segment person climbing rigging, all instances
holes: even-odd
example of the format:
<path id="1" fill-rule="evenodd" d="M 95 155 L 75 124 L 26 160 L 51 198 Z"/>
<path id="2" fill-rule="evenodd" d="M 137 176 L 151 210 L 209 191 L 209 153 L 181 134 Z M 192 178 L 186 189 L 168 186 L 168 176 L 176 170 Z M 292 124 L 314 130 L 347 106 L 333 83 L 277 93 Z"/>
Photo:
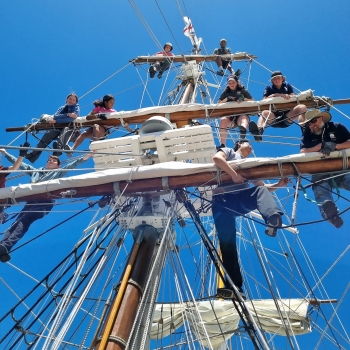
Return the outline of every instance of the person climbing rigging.
<path id="1" fill-rule="evenodd" d="M 170 68 L 171 60 L 168 58 L 161 62 L 158 61 L 151 65 L 149 69 L 150 78 L 153 78 L 158 71 L 157 77 L 160 79 L 162 76 L 163 72 L 169 69 Z M 166 42 L 163 47 L 163 51 L 160 51 L 153 55 L 156 56 L 161 56 L 170 57 L 175 55 L 171 52 L 173 50 L 173 46 L 170 42 Z"/>
<path id="2" fill-rule="evenodd" d="M 4 234 L 4 236 L 0 242 L 0 262 L 6 262 L 11 259 L 9 253 L 13 247 L 24 235 L 28 230 L 31 224 L 37 220 L 42 218 L 50 212 L 55 202 L 51 199 L 47 199 L 40 201 L 35 201 L 27 202 L 26 204 L 19 214 L 16 221 L 11 226 Z M 90 153 L 73 161 L 62 168 L 60 168 L 60 159 L 56 156 L 49 156 L 46 166 L 41 168 L 37 169 L 32 166 L 22 162 L 19 169 L 26 170 L 33 170 L 27 173 L 31 178 L 29 182 L 34 183 L 56 179 L 62 177 L 71 169 L 73 169 L 84 162 L 93 155 Z M 0 149 L 0 152 L 4 154 L 7 160 L 16 165 L 17 158 L 6 152 L 6 150 Z M 53 170 L 51 171 L 44 171 L 46 170 Z"/>
<path id="3" fill-rule="evenodd" d="M 305 120 L 298 124 L 305 127 L 301 141 L 300 148 L 300 153 L 320 152 L 326 159 L 332 151 L 341 150 L 350 148 L 350 132 L 342 123 L 334 123 L 330 121 L 332 117 L 330 113 L 326 111 L 322 112 L 318 109 L 306 111 Z M 339 187 L 350 191 L 350 174 L 347 172 L 342 175 L 336 174 L 317 174 L 311 176 L 312 189 L 317 203 L 322 216 L 325 219 L 337 228 L 340 228 L 343 224 L 343 219 L 339 216 L 338 209 L 333 199 L 332 193 L 332 189 Z"/>
<path id="4" fill-rule="evenodd" d="M 55 129 L 56 128 L 47 131 L 46 132 L 40 141 L 35 148 L 46 148 L 53 140 L 57 140 L 53 145 L 53 149 L 64 149 L 68 146 L 68 142 L 74 142 L 78 134 L 77 130 L 61 129 Z M 48 116 L 47 122 L 54 125 L 56 123 L 70 123 L 74 121 L 79 115 L 80 110 L 78 102 L 78 95 L 72 93 L 67 96 L 66 100 L 66 104 L 60 107 L 53 116 Z M 33 163 L 39 158 L 42 152 L 43 151 L 34 150 L 26 154 L 26 159 Z M 53 154 L 57 156 L 61 153 L 56 151 Z"/>
<path id="5" fill-rule="evenodd" d="M 263 110 L 258 120 L 258 125 L 254 122 L 250 122 L 249 127 L 251 133 L 260 135 L 255 139 L 258 141 L 262 141 L 262 136 L 267 125 L 276 128 L 286 128 L 293 124 L 293 122 L 298 118 L 300 122 L 305 119 L 306 106 L 302 104 L 299 104 L 292 109 L 287 111 L 279 110 L 273 112 L 269 110 Z M 263 99 L 274 97 L 281 97 L 288 101 L 295 94 L 293 88 L 286 80 L 281 71 L 274 71 L 271 75 L 271 85 L 266 87 L 263 94 Z"/>
<path id="6" fill-rule="evenodd" d="M 97 119 L 106 120 L 105 113 L 109 113 L 116 112 L 114 108 L 115 99 L 113 95 L 107 94 L 102 99 L 99 99 L 93 102 L 94 108 L 86 118 L 86 120 L 93 120 Z M 87 138 L 93 139 L 94 141 L 101 140 L 105 139 L 110 132 L 111 126 L 95 124 L 86 130 L 81 134 L 79 136 L 76 140 L 70 150 L 74 150 Z M 126 124 L 125 122 L 124 127 L 128 128 L 127 122 Z M 70 156 L 72 155 L 70 152 Z"/>
<path id="7" fill-rule="evenodd" d="M 235 73 L 231 65 L 231 60 L 224 60 L 220 55 L 231 54 L 231 49 L 228 47 L 226 47 L 227 43 L 226 38 L 225 40 L 224 38 L 220 40 L 220 47 L 215 49 L 213 53 L 217 56 L 215 60 L 216 63 L 219 69 L 216 73 L 220 76 L 224 76 L 224 71 L 225 69 L 229 70 L 230 74 L 234 74 Z"/>
<path id="8" fill-rule="evenodd" d="M 254 100 L 250 93 L 241 84 L 236 75 L 230 75 L 227 80 L 227 86 L 223 93 L 219 96 L 218 104 L 229 102 L 241 103 L 243 101 L 252 101 Z M 243 139 L 245 138 L 248 125 L 250 119 L 248 115 L 244 114 L 242 115 L 223 117 L 220 120 L 220 141 L 222 146 L 225 146 L 226 142 L 227 134 L 227 128 L 233 128 L 238 127 L 240 131 L 240 138 Z"/>
<path id="9" fill-rule="evenodd" d="M 212 210 L 214 222 L 220 244 L 220 248 L 222 255 L 223 266 L 244 299 L 245 299 L 242 288 L 243 280 L 240 270 L 238 259 L 236 244 L 236 225 L 235 220 L 237 216 L 241 216 L 246 214 L 253 210 L 258 209 L 267 225 L 265 232 L 268 236 L 274 237 L 277 233 L 277 229 L 282 226 L 282 213 L 276 204 L 270 193 L 278 188 L 286 186 L 289 180 L 288 178 L 281 178 L 276 184 L 264 184 L 262 180 L 251 181 L 255 187 L 250 187 L 249 182 L 239 174 L 229 165 L 228 161 L 247 158 L 252 152 L 252 148 L 248 140 L 240 140 L 235 143 L 234 148 L 220 148 L 213 158 L 214 163 L 217 167 L 231 176 L 233 183 L 227 183 L 219 185 L 213 192 L 213 199 Z M 229 283 L 225 281 L 225 288 L 218 288 L 217 293 L 218 297 L 230 299 L 234 298 L 233 290 Z"/>
<path id="10" fill-rule="evenodd" d="M 6 178 L 12 171 L 19 169 L 20 166 L 27 152 L 25 149 L 21 149 L 20 148 L 19 155 L 19 156 L 16 161 L 12 166 L 6 167 L 5 167 L 0 164 L 0 172 L 1 170 L 0 177 L 0 188 L 5 188 Z M 5 207 L 2 205 L 0 205 L 0 223 L 4 223 L 5 219 L 6 221 L 7 214 L 4 213 Z M 30 145 L 27 141 L 22 145 L 20 145 L 21 148 L 24 147 L 30 147 Z M 0 149 L 0 152 L 3 153 L 5 152 L 5 149 Z"/>

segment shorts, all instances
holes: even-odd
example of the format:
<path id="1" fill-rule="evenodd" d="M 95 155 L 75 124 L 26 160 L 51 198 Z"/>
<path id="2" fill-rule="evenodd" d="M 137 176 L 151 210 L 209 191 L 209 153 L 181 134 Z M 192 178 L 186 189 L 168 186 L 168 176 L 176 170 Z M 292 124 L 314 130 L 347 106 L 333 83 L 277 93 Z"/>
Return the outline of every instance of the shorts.
<path id="1" fill-rule="evenodd" d="M 272 113 L 274 113 L 275 117 L 274 121 L 270 124 L 270 127 L 279 128 L 286 128 L 290 126 L 292 124 L 287 121 L 287 113 L 290 111 L 276 111 Z"/>

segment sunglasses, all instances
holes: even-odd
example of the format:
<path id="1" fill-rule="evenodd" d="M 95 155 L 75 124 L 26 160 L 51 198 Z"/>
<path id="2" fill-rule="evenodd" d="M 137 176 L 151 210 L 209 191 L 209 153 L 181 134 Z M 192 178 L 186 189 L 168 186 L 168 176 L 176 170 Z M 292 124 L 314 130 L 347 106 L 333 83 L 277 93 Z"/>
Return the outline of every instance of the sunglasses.
<path id="1" fill-rule="evenodd" d="M 311 119 L 308 123 L 309 125 L 317 122 L 317 121 L 319 117 L 315 117 Z"/>

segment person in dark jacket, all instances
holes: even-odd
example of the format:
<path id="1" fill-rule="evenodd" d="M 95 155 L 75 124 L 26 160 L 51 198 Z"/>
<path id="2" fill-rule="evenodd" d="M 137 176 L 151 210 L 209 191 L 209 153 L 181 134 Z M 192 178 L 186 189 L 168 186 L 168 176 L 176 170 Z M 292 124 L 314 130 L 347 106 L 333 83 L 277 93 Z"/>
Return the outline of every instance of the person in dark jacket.
<path id="1" fill-rule="evenodd" d="M 331 114 L 326 111 L 322 112 L 317 109 L 306 112 L 304 121 L 298 124 L 305 127 L 301 141 L 300 148 L 300 153 L 320 152 L 326 159 L 332 151 L 341 150 L 350 148 L 350 132 L 343 124 L 331 122 Z M 340 228 L 343 224 L 343 219 L 339 216 L 337 207 L 333 200 L 332 189 L 336 186 L 350 191 L 350 175 L 347 171 L 344 175 L 335 174 L 319 175 L 313 175 L 311 179 L 313 192 L 323 218 L 325 219 L 337 228 Z"/>
<path id="2" fill-rule="evenodd" d="M 27 202 L 26 204 L 19 214 L 18 218 L 4 234 L 4 236 L 0 242 L 0 261 L 5 262 L 9 261 L 10 257 L 9 253 L 14 245 L 21 239 L 28 230 L 31 224 L 37 220 L 42 218 L 49 213 L 54 205 L 54 200 L 47 199 L 44 201 L 37 201 Z M 56 156 L 49 156 L 46 166 L 42 168 L 37 169 L 28 164 L 24 163 L 20 164 L 20 169 L 27 170 L 33 170 L 33 172 L 27 174 L 31 177 L 30 182 L 33 183 L 41 182 L 56 179 L 62 177 L 71 169 L 73 169 L 84 162 L 93 155 L 89 154 L 73 161 L 62 168 L 60 168 L 60 159 Z M 4 150 L 0 150 L 11 163 L 16 163 L 17 159 Z M 47 170 L 53 170 L 51 171 L 45 171 Z"/>
<path id="3" fill-rule="evenodd" d="M 69 142 L 74 142 L 79 134 L 78 130 L 73 130 L 65 128 L 63 129 L 57 129 L 53 128 L 52 130 L 48 130 L 37 145 L 36 148 L 45 148 L 54 140 L 58 140 L 53 144 L 53 148 L 59 150 L 65 149 Z M 60 107 L 53 116 L 48 118 L 48 123 L 52 124 L 59 123 L 71 123 L 79 116 L 80 110 L 78 102 L 78 95 L 72 93 L 67 96 L 66 100 L 66 104 Z M 42 151 L 34 150 L 26 155 L 26 159 L 33 163 L 40 157 Z M 57 156 L 61 155 L 61 152 L 55 151 L 53 154 Z"/>
<path id="4" fill-rule="evenodd" d="M 259 136 L 255 139 L 260 142 L 265 129 L 268 125 L 275 128 L 286 128 L 290 126 L 298 119 L 300 121 L 304 120 L 306 110 L 306 106 L 302 104 L 299 104 L 290 110 L 278 110 L 273 112 L 269 110 L 263 110 L 258 120 L 258 126 L 254 122 L 250 122 L 249 128 L 252 134 L 259 134 Z M 295 94 L 293 88 L 286 80 L 281 71 L 274 71 L 271 75 L 271 85 L 266 87 L 263 94 L 263 99 L 274 97 L 281 97 L 288 101 Z"/>

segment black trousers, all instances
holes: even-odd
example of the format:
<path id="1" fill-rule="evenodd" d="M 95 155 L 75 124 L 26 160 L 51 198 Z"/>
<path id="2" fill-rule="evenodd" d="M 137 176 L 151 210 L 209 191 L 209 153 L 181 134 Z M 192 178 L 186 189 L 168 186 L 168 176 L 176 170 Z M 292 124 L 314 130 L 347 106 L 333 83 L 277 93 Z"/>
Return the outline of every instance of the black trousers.
<path id="1" fill-rule="evenodd" d="M 0 245 L 4 246 L 7 250 L 9 252 L 12 248 L 25 234 L 28 230 L 31 224 L 37 220 L 42 218 L 50 212 L 54 204 L 54 201 L 47 200 L 44 202 L 28 202 L 24 207 L 20 213 L 16 221 L 12 225 L 4 234 L 4 238 L 0 241 Z"/>
<path id="2" fill-rule="evenodd" d="M 243 280 L 240 269 L 238 258 L 236 243 L 236 224 L 235 220 L 237 216 L 243 215 L 253 210 L 258 209 L 265 221 L 272 215 L 277 213 L 282 214 L 275 202 L 271 194 L 265 186 L 254 187 L 235 192 L 222 195 L 215 200 L 212 206 L 213 217 L 221 249 L 223 264 L 227 272 L 234 283 L 240 289 L 243 284 Z"/>

